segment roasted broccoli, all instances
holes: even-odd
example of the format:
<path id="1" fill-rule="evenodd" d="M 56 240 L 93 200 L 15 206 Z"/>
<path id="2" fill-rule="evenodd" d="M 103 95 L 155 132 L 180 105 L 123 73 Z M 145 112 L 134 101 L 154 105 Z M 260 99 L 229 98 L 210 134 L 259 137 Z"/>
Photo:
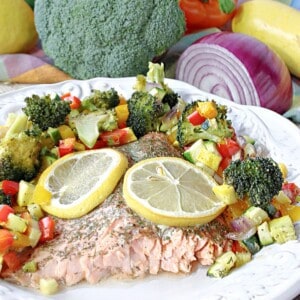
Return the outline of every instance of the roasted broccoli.
<path id="1" fill-rule="evenodd" d="M 190 103 L 186 106 L 178 122 L 177 139 L 179 146 L 183 147 L 199 139 L 210 140 L 216 142 L 220 141 L 226 137 L 231 137 L 233 134 L 233 130 L 231 127 L 231 122 L 227 118 L 227 110 L 226 106 L 222 105 L 215 105 L 217 114 L 215 118 L 207 118 L 202 124 L 198 125 L 194 125 L 187 119 L 193 112 L 197 110 L 198 103 L 203 101 L 198 100 Z M 212 103 L 216 103 L 213 100 Z"/>
<path id="2" fill-rule="evenodd" d="M 98 138 L 101 131 L 110 131 L 115 129 L 118 127 L 117 118 L 114 110 L 106 110 L 104 111 L 100 110 L 95 111 L 91 112 L 84 111 L 80 113 L 69 116 L 69 125 L 77 134 L 79 138 L 87 147 L 92 148 L 95 144 Z"/>
<path id="3" fill-rule="evenodd" d="M 91 95 L 82 100 L 81 104 L 82 108 L 91 111 L 102 109 L 106 110 L 107 109 L 111 109 L 115 107 L 120 103 L 120 99 L 117 91 L 113 88 L 110 89 L 106 91 L 94 90 Z"/>
<path id="4" fill-rule="evenodd" d="M 1 139 L 0 144 L 0 181 L 7 179 L 8 180 L 12 180 L 19 181 L 22 179 L 28 181 L 32 180 L 37 174 L 39 170 L 41 161 L 40 160 L 40 152 L 42 147 L 40 142 L 38 138 L 32 136 L 28 136 L 25 132 Z"/>
<path id="5" fill-rule="evenodd" d="M 2 189 L 0 189 L 0 205 L 5 204 L 11 206 L 12 206 L 13 197 L 12 195 L 8 195 L 4 193 Z"/>
<path id="6" fill-rule="evenodd" d="M 147 70 L 148 62 L 164 53 L 183 36 L 185 29 L 185 20 L 184 15 L 178 4 L 178 0 L 169 0 L 165 1 L 157 0 L 124 0 L 120 1 L 112 0 L 79 0 L 75 1 L 71 0 L 35 0 L 35 23 L 44 50 L 49 57 L 53 59 L 55 65 L 74 78 L 83 79 L 98 77 L 119 77 L 134 76 L 138 74 L 144 74 Z"/>
<path id="7" fill-rule="evenodd" d="M 128 127 L 131 127 L 138 139 L 147 133 L 153 131 L 158 131 L 161 123 L 161 118 L 166 112 L 170 110 L 169 105 L 164 104 L 161 100 L 147 92 L 142 92 L 138 91 L 133 93 L 131 97 L 128 101 L 128 107 L 129 115 L 126 123 Z"/>
<path id="8" fill-rule="evenodd" d="M 225 169 L 223 174 L 225 183 L 233 186 L 238 196 L 241 198 L 248 196 L 251 204 L 265 209 L 268 207 L 273 197 L 278 194 L 282 187 L 283 181 L 282 173 L 277 163 L 272 158 L 261 157 L 251 158 L 249 157 L 243 160 L 238 160 L 232 161 L 230 165 Z"/>
<path id="9" fill-rule="evenodd" d="M 29 120 L 42 131 L 46 130 L 50 127 L 57 127 L 65 123 L 67 115 L 69 114 L 71 110 L 69 101 L 64 101 L 57 95 L 53 98 L 49 95 L 43 96 L 33 95 L 30 97 L 26 97 L 24 101 L 25 101 L 26 105 L 23 109 L 23 112 L 27 115 Z"/>

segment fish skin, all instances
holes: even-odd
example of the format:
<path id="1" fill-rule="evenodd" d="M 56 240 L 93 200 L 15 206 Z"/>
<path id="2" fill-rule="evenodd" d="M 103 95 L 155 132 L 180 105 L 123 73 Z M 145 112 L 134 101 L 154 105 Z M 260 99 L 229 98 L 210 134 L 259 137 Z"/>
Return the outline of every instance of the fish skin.
<path id="1" fill-rule="evenodd" d="M 123 278 L 141 278 L 150 274 L 155 275 L 162 272 L 179 273 L 190 273 L 195 264 L 206 266 L 212 264 L 217 256 L 226 250 L 230 249 L 230 242 L 224 238 L 227 229 L 221 217 L 203 226 L 188 228 L 158 226 L 140 217 L 127 206 L 122 195 L 122 179 L 113 193 L 98 207 L 88 214 L 80 218 L 67 220 L 56 218 L 56 237 L 51 241 L 41 244 L 34 248 L 29 259 L 37 262 L 39 270 L 34 273 L 25 273 L 21 270 L 14 273 L 5 272 L 1 275 L 4 279 L 22 286 L 38 289 L 40 278 L 55 278 L 61 286 L 72 286 L 82 282 L 87 282 L 91 284 L 95 284 L 110 277 Z M 175 156 L 180 157 L 181 153 L 175 148 L 171 146 L 163 134 L 151 133 L 136 142 L 117 148 L 128 156 L 132 163 L 149 157 L 162 156 Z"/>

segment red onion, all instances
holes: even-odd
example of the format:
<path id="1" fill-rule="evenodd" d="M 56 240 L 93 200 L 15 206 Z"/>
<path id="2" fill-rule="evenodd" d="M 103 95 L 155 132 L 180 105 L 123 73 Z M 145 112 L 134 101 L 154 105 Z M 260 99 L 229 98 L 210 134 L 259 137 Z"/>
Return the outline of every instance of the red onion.
<path id="1" fill-rule="evenodd" d="M 185 50 L 179 58 L 176 69 L 176 78 L 191 84 L 202 90 L 236 102 L 241 104 L 261 106 L 268 108 L 279 113 L 284 113 L 291 107 L 293 93 L 291 76 L 284 62 L 266 45 L 255 38 L 241 33 L 223 32 L 217 32 L 205 36 L 199 39 Z"/>
<path id="2" fill-rule="evenodd" d="M 248 238 L 252 236 L 256 233 L 257 229 L 254 223 L 248 218 L 244 216 L 241 216 L 231 221 L 231 224 L 233 231 L 226 234 L 226 237 L 233 240 L 243 240 Z"/>

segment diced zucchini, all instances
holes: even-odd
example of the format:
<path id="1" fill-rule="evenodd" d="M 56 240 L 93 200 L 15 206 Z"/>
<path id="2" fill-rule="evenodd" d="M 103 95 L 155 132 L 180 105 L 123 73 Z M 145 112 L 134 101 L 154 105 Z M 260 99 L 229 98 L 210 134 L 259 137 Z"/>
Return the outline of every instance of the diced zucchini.
<path id="1" fill-rule="evenodd" d="M 280 191 L 274 198 L 278 203 L 283 204 L 289 204 L 291 203 L 291 199 L 282 191 Z"/>
<path id="2" fill-rule="evenodd" d="M 235 267 L 239 267 L 249 262 L 250 260 L 251 262 L 252 256 L 250 252 L 237 252 L 235 253 L 236 257 L 236 260 Z"/>
<path id="3" fill-rule="evenodd" d="M 26 181 L 22 180 L 19 183 L 19 189 L 17 197 L 17 204 L 20 206 L 26 206 L 30 203 L 32 202 L 33 193 L 35 188 L 35 185 Z"/>
<path id="4" fill-rule="evenodd" d="M 159 100 L 161 101 L 164 97 L 166 95 L 166 91 L 164 89 L 155 87 L 153 88 L 149 91 L 149 95 L 150 94 L 155 97 Z"/>
<path id="5" fill-rule="evenodd" d="M 217 171 L 222 158 L 218 151 L 214 142 L 208 141 L 203 142 L 203 140 L 199 139 L 191 145 L 191 147 L 183 153 L 184 158 L 189 161 L 195 164 L 199 167 L 205 170 L 207 173 L 212 174 L 216 171 Z"/>
<path id="6" fill-rule="evenodd" d="M 248 218 L 257 226 L 264 222 L 265 221 L 269 220 L 269 217 L 266 211 L 259 207 L 251 206 L 245 211 L 244 215 Z"/>
<path id="7" fill-rule="evenodd" d="M 209 267 L 208 272 L 207 270 L 207 275 L 211 277 L 221 278 L 227 276 L 231 270 L 235 265 L 236 261 L 236 256 L 234 252 L 230 251 L 224 253 L 216 259 L 215 263 Z"/>
<path id="8" fill-rule="evenodd" d="M 199 139 L 190 146 L 183 154 L 184 158 L 192 163 L 196 163 L 197 157 L 200 150 L 203 146 L 203 141 L 200 139 Z"/>
<path id="9" fill-rule="evenodd" d="M 19 216 L 16 215 L 12 213 L 11 212 L 8 216 L 7 221 L 4 225 L 4 227 L 13 231 L 20 232 L 22 233 L 26 231 L 27 227 L 27 221 Z"/>
<path id="10" fill-rule="evenodd" d="M 269 222 L 269 226 L 271 235 L 276 242 L 281 244 L 291 240 L 295 240 L 297 239 L 294 225 L 293 224 L 292 219 L 287 215 L 277 218 L 273 219 Z"/>
<path id="11" fill-rule="evenodd" d="M 212 188 L 212 189 L 214 193 L 217 197 L 219 199 L 227 205 L 233 204 L 233 203 L 237 202 L 238 198 L 233 186 L 225 184 L 221 184 L 223 185 L 217 185 Z"/>
<path id="12" fill-rule="evenodd" d="M 41 235 L 41 231 L 39 227 L 38 221 L 31 219 L 29 223 L 28 230 L 28 235 L 30 243 L 30 246 L 34 248 L 38 243 L 40 239 Z"/>
<path id="13" fill-rule="evenodd" d="M 42 294 L 46 295 L 50 295 L 55 294 L 58 290 L 58 285 L 57 281 L 53 278 L 49 278 L 47 279 L 41 278 L 39 284 L 40 290 Z"/>
<path id="14" fill-rule="evenodd" d="M 47 132 L 52 140 L 53 140 L 53 141 L 56 145 L 59 141 L 60 140 L 62 139 L 60 132 L 58 129 L 59 128 L 52 128 L 50 127 L 47 131 Z"/>
<path id="15" fill-rule="evenodd" d="M 39 204 L 31 203 L 33 204 L 28 204 L 27 208 L 32 218 L 38 220 L 44 216 L 44 214 L 42 210 L 40 205 Z"/>
<path id="16" fill-rule="evenodd" d="M 260 243 L 262 246 L 266 246 L 271 244 L 275 242 L 274 241 L 270 232 L 269 225 L 267 221 L 265 221 L 257 227 L 257 232 Z"/>
<path id="17" fill-rule="evenodd" d="M 252 255 L 253 255 L 261 250 L 261 246 L 258 239 L 257 235 L 254 235 L 249 238 L 242 241 L 243 243 L 247 248 Z"/>
<path id="18" fill-rule="evenodd" d="M 26 262 L 22 267 L 22 270 L 27 273 L 33 273 L 37 271 L 37 263 L 34 261 L 28 261 L 30 262 Z"/>
<path id="19" fill-rule="evenodd" d="M 243 137 L 247 143 L 254 144 L 255 144 L 255 139 L 247 135 L 243 135 Z"/>

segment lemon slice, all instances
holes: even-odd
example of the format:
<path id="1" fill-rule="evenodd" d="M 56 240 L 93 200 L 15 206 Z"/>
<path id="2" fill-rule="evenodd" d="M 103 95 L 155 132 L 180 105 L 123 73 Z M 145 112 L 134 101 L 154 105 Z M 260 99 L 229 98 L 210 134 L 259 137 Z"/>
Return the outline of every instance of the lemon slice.
<path id="1" fill-rule="evenodd" d="M 97 150 L 83 151 L 67 155 L 58 160 L 47 168 L 41 175 L 36 186 L 40 186 L 51 193 L 51 198 L 49 203 L 42 205 L 43 210 L 55 216 L 62 218 L 77 218 L 86 214 L 101 203 L 112 193 L 118 182 L 128 167 L 128 161 L 124 154 L 116 150 L 106 148 Z"/>
<path id="2" fill-rule="evenodd" d="M 123 194 L 128 206 L 132 208 L 136 213 L 155 223 L 171 226 L 192 226 L 198 224 L 205 224 L 217 217 L 224 210 L 226 205 L 216 197 L 212 190 L 213 186 L 217 185 L 214 179 L 207 174 L 202 170 L 189 162 L 179 158 L 171 157 L 158 157 L 144 160 L 132 166 L 125 174 L 123 186 Z"/>

